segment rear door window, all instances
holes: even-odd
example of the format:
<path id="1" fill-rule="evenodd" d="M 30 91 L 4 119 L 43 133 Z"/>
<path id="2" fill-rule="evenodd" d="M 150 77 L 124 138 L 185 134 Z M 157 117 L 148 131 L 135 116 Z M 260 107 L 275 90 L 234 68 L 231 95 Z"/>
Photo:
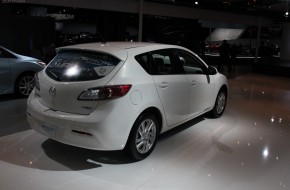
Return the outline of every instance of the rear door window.
<path id="1" fill-rule="evenodd" d="M 97 52 L 77 51 L 62 51 L 55 57 L 47 67 L 45 71 L 48 76 L 53 79 L 57 81 L 61 81 L 65 82 L 72 81 L 85 81 L 96 80 L 104 77 L 110 73 L 121 61 L 117 58 L 107 54 Z"/>
<path id="2" fill-rule="evenodd" d="M 175 58 L 174 55 L 173 51 L 170 49 L 162 49 L 164 50 L 160 50 L 152 51 L 151 54 L 154 61 L 152 62 L 154 62 L 152 66 L 153 67 L 155 67 L 155 70 L 158 71 L 154 74 L 159 75 L 166 75 L 181 74 L 184 72 L 183 69 L 179 63 Z"/>
<path id="3" fill-rule="evenodd" d="M 157 50 L 150 52 L 145 53 L 135 56 L 136 61 L 137 61 L 148 74 L 153 75 L 166 75 L 183 74 L 184 72 L 182 65 L 181 65 L 173 51 L 173 49 L 160 49 L 162 50 Z"/>

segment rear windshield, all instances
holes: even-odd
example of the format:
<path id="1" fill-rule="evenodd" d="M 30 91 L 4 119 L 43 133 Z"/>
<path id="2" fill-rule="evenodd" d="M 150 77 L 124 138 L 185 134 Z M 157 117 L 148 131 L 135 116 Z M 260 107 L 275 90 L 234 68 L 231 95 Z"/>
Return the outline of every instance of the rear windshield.
<path id="1" fill-rule="evenodd" d="M 53 59 L 46 69 L 46 74 L 51 78 L 57 81 L 61 81 L 65 82 L 72 81 L 83 81 L 96 80 L 106 76 L 111 72 L 120 61 L 120 60 L 110 55 L 96 52 L 76 51 L 62 51 Z"/>

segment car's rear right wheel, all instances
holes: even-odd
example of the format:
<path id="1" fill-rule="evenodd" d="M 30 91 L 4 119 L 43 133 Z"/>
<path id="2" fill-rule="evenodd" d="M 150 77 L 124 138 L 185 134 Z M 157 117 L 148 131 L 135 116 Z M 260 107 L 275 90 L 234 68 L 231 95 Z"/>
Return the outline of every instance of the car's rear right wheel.
<path id="1" fill-rule="evenodd" d="M 143 114 L 138 118 L 134 124 L 132 129 L 127 143 L 126 148 L 129 154 L 133 159 L 137 161 L 142 160 L 148 156 L 150 155 L 150 154 L 153 150 L 156 144 L 157 139 L 159 132 L 159 124 L 155 116 L 153 115 L 147 114 Z"/>

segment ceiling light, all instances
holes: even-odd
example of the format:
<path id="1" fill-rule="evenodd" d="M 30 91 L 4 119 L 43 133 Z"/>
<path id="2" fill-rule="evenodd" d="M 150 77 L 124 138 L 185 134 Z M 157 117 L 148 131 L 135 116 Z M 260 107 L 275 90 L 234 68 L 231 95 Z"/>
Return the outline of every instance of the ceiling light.
<path id="1" fill-rule="evenodd" d="M 198 5 L 199 4 L 198 1 L 195 1 L 195 5 Z"/>
<path id="2" fill-rule="evenodd" d="M 269 156 L 269 152 L 268 147 L 265 147 L 262 153 L 264 159 L 265 159 Z"/>

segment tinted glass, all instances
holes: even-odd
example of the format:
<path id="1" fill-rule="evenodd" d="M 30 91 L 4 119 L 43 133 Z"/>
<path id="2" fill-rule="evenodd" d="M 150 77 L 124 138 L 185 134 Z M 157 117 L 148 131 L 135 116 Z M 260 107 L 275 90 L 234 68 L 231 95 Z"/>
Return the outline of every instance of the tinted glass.
<path id="1" fill-rule="evenodd" d="M 152 72 L 158 75 L 166 75 L 175 74 L 179 74 L 183 73 L 182 67 L 181 67 L 176 59 L 174 59 L 174 55 L 171 49 L 167 49 L 163 50 L 159 50 L 151 52 L 154 62 L 152 65 L 152 69 L 156 70 L 156 72 Z"/>
<path id="2" fill-rule="evenodd" d="M 139 63 L 148 74 L 152 74 L 150 67 L 150 55 L 149 53 L 146 53 L 142 54 L 135 56 L 136 61 Z"/>
<path id="3" fill-rule="evenodd" d="M 184 70 L 185 74 L 203 74 L 204 72 L 204 65 L 198 61 L 198 59 L 193 55 L 188 52 L 181 50 L 176 50 L 177 54 L 182 65 Z"/>
<path id="4" fill-rule="evenodd" d="M 86 81 L 99 79 L 104 77 L 110 73 L 120 61 L 120 60 L 110 55 L 101 53 L 94 52 L 76 51 L 63 51 L 58 54 L 51 62 L 46 69 L 46 74 L 53 79 L 59 81 Z"/>

